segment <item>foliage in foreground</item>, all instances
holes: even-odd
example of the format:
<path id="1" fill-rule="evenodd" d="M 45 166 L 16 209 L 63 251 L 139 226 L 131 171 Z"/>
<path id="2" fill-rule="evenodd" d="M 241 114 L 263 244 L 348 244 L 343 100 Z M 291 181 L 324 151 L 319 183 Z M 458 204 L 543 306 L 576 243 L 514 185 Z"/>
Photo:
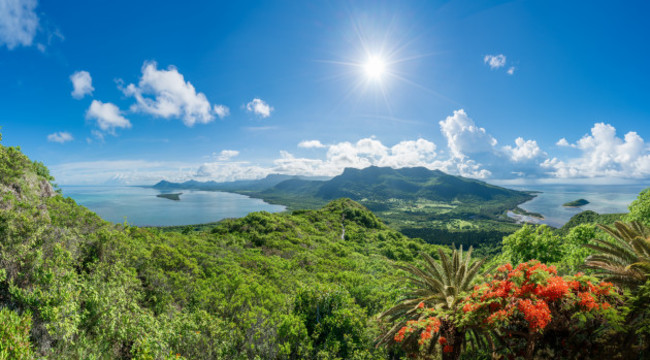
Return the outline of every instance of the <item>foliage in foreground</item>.
<path id="1" fill-rule="evenodd" d="M 387 227 L 374 215 L 359 204 L 345 199 L 334 201 L 320 210 L 296 211 L 292 214 L 253 213 L 243 218 L 224 221 L 207 232 L 189 232 L 185 234 L 108 223 L 73 201 L 53 192 L 45 173 L 16 149 L 0 147 L 3 176 L 0 181 L 0 272 L 0 308 L 8 310 L 12 320 L 31 318 L 31 326 L 19 328 L 29 333 L 29 348 L 37 357 L 82 359 L 136 358 L 143 359 L 182 358 L 235 359 L 272 358 L 368 359 L 386 357 L 386 349 L 373 347 L 379 329 L 373 317 L 396 299 L 403 285 L 392 264 L 410 262 L 422 252 L 437 256 L 439 247 L 410 239 Z"/>
<path id="2" fill-rule="evenodd" d="M 408 238 L 384 225 L 374 214 L 351 200 L 339 199 L 318 210 L 295 211 L 291 214 L 253 213 L 241 219 L 228 220 L 202 231 L 169 232 L 107 223 L 91 212 L 53 191 L 50 175 L 42 164 L 32 162 L 17 149 L 0 146 L 0 321 L 0 358 L 133 359 L 399 359 L 413 352 L 422 358 L 446 357 L 489 358 L 528 356 L 531 342 L 533 356 L 569 358 L 578 346 L 588 346 L 616 358 L 647 352 L 650 338 L 650 282 L 641 280 L 624 291 L 596 280 L 593 273 L 575 274 L 575 270 L 597 250 L 584 246 L 609 237 L 590 224 L 580 224 L 565 234 L 542 228 L 523 228 L 504 242 L 504 252 L 489 260 L 482 269 L 511 262 L 521 264 L 476 278 L 479 288 L 466 287 L 480 263 L 458 255 L 449 256 L 450 249 Z M 414 347 L 376 346 L 375 340 L 393 325 L 376 319 L 412 290 L 403 280 L 420 255 L 443 276 L 430 297 L 424 297 L 395 322 L 405 322 L 393 336 L 415 337 Z M 647 197 L 640 196 L 629 215 L 643 218 Z M 557 266 L 557 271 L 532 260 L 542 258 Z M 560 251 L 549 251 L 549 244 L 560 244 Z"/>
<path id="3" fill-rule="evenodd" d="M 464 255 L 462 247 L 458 250 L 454 250 L 451 256 L 447 256 L 443 251 L 439 250 L 440 262 L 423 253 L 424 265 L 424 270 L 412 265 L 400 266 L 408 275 L 407 279 L 412 288 L 399 303 L 381 314 L 379 318 L 395 324 L 379 338 L 379 343 L 393 345 L 398 342 L 406 352 L 413 352 L 418 346 L 423 344 L 424 334 L 421 339 L 414 335 L 409 336 L 404 332 L 409 328 L 409 324 L 426 324 L 427 332 L 423 333 L 431 337 L 431 328 L 435 326 L 437 333 L 442 327 L 442 333 L 449 339 L 446 343 L 450 353 L 460 354 L 460 344 L 464 342 L 465 332 L 457 328 L 454 323 L 453 317 L 447 316 L 439 316 L 434 320 L 428 318 L 428 314 L 420 311 L 426 306 L 438 314 L 453 314 L 458 310 L 463 294 L 469 290 L 479 272 L 484 261 L 471 258 L 472 248 Z"/>

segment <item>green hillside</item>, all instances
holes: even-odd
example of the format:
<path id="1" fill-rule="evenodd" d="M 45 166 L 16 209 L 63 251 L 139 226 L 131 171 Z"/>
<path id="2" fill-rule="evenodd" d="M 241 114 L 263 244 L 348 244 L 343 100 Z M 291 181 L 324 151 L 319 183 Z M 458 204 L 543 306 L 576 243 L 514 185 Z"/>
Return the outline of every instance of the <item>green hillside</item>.
<path id="1" fill-rule="evenodd" d="M 386 358 L 385 349 L 374 349 L 373 342 L 379 330 L 372 317 L 397 299 L 403 286 L 392 263 L 413 261 L 422 251 L 435 256 L 437 247 L 418 240 L 412 240 L 386 226 L 364 207 L 348 199 L 334 200 L 322 209 L 280 214 L 253 213 L 241 219 L 224 221 L 207 232 L 180 233 L 110 224 L 83 207 L 53 191 L 47 171 L 41 164 L 32 162 L 14 148 L 0 148 L 0 196 L 0 307 L 31 321 L 27 334 L 31 351 L 37 357 L 76 359 L 138 358 L 143 359 L 178 358 L 196 359 L 353 358 L 359 359 Z"/>

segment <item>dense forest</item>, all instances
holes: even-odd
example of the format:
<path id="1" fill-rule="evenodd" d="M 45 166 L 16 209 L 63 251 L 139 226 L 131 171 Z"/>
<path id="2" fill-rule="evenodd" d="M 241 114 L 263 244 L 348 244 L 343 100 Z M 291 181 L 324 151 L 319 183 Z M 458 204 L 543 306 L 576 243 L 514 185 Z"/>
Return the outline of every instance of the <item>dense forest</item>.
<path id="1" fill-rule="evenodd" d="M 525 224 L 502 238 L 488 258 L 456 245 L 472 241 L 462 235 L 463 224 L 458 224 L 458 242 L 452 236 L 436 244 L 396 231 L 360 203 L 344 198 L 331 201 L 321 208 L 274 214 L 260 212 L 198 228 L 160 229 L 111 224 L 57 192 L 46 166 L 30 160 L 17 147 L 0 147 L 0 359 L 407 359 L 642 359 L 650 357 L 650 281 L 650 189 L 644 190 L 632 204 L 627 215 L 605 216 L 586 212 L 561 229 Z"/>

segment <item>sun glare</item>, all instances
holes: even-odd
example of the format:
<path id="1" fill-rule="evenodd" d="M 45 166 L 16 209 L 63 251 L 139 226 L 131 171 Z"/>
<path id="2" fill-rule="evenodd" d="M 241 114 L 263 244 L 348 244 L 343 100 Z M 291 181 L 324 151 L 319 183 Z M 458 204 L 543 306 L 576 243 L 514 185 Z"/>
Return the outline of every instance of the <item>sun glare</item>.
<path id="1" fill-rule="evenodd" d="M 371 56 L 368 60 L 363 66 L 365 72 L 368 77 L 372 79 L 380 80 L 382 76 L 386 71 L 386 63 L 380 58 L 375 56 Z"/>

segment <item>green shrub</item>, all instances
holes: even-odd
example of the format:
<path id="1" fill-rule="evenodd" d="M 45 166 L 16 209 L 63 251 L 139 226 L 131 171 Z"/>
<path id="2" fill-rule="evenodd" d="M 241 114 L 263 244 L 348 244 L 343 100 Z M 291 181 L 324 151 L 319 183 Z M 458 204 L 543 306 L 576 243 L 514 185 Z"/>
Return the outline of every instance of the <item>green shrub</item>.
<path id="1" fill-rule="evenodd" d="M 0 360 L 22 360 L 33 359 L 34 355 L 29 336 L 32 324 L 32 319 L 30 313 L 25 313 L 19 316 L 17 313 L 6 308 L 0 308 Z"/>

